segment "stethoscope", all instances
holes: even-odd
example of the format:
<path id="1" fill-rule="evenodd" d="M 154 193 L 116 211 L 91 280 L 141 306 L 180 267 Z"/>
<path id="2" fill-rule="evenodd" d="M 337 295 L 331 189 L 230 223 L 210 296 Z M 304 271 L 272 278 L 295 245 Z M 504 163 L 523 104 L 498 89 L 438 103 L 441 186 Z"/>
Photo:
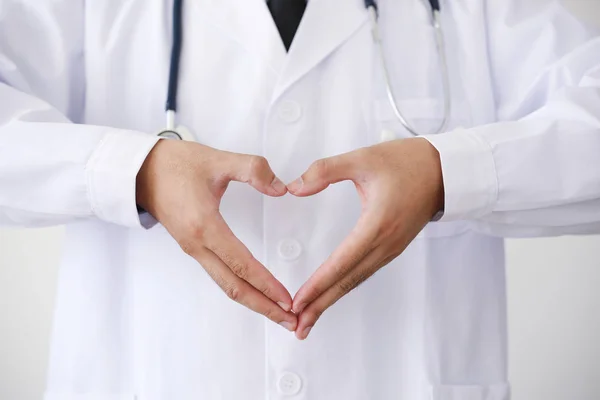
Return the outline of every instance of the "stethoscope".
<path id="1" fill-rule="evenodd" d="M 440 125 L 432 132 L 420 132 L 409 122 L 400 109 L 395 95 L 393 91 L 390 73 L 384 51 L 378 23 L 379 12 L 376 0 L 364 0 L 365 6 L 370 15 L 372 34 L 381 63 L 386 89 L 387 97 L 395 116 L 408 132 L 415 136 L 442 133 L 446 127 L 451 111 L 451 98 L 448 66 L 447 64 L 443 31 L 441 27 L 440 8 L 439 0 L 429 0 L 432 13 L 433 26 L 435 30 L 435 37 L 439 58 L 439 63 L 442 79 L 444 102 L 444 113 Z M 193 136 L 184 126 L 176 126 L 177 112 L 177 98 L 179 71 L 183 38 L 183 25 L 182 20 L 183 0 L 173 0 L 173 38 L 170 61 L 170 66 L 166 107 L 166 128 L 158 133 L 159 137 L 183 140 L 194 140 Z"/>
<path id="2" fill-rule="evenodd" d="M 387 97 L 395 116 L 408 132 L 414 136 L 418 136 L 428 134 L 437 134 L 443 132 L 445 129 L 451 114 L 451 97 L 448 66 L 446 57 L 445 44 L 443 32 L 441 25 L 440 8 L 439 0 L 429 0 L 431 8 L 433 24 L 439 61 L 439 67 L 442 79 L 444 108 L 443 117 L 438 127 L 433 132 L 419 132 L 407 119 L 401 111 L 392 88 L 392 84 L 388 64 L 386 59 L 378 24 L 379 13 L 378 6 L 375 0 L 364 0 L 365 6 L 369 12 L 370 16 L 373 39 L 377 45 L 377 52 L 379 56 L 385 82 Z"/>
<path id="3" fill-rule="evenodd" d="M 158 136 L 163 138 L 194 141 L 194 138 L 188 129 L 182 126 L 176 126 L 177 120 L 177 98 L 179 78 L 180 63 L 183 39 L 183 24 L 182 20 L 183 0 L 174 0 L 173 7 L 173 12 L 172 35 L 173 35 L 171 52 L 166 105 L 166 128 L 158 133 Z"/>

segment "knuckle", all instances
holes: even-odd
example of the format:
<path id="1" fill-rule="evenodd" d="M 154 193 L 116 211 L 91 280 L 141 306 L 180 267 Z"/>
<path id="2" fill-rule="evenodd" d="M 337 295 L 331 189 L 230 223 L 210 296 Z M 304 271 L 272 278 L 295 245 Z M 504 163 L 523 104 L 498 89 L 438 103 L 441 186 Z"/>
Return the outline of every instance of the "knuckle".
<path id="1" fill-rule="evenodd" d="M 265 157 L 259 156 L 251 156 L 250 161 L 250 175 L 253 176 L 257 176 L 263 173 L 264 171 L 269 169 L 269 165 L 268 162 Z"/>
<path id="2" fill-rule="evenodd" d="M 322 178 L 326 176 L 327 176 L 328 170 L 329 170 L 330 162 L 326 159 L 321 159 L 316 161 L 312 164 L 311 169 L 314 175 L 318 178 Z"/>
<path id="3" fill-rule="evenodd" d="M 236 284 L 232 284 L 225 287 L 224 290 L 225 293 L 229 299 L 239 303 L 243 298 L 243 292 L 241 288 L 237 285 Z"/>
<path id="4" fill-rule="evenodd" d="M 275 309 L 271 308 L 267 308 L 262 314 L 267 318 L 270 320 L 277 322 L 278 322 L 277 318 L 277 312 Z"/>
<path id="5" fill-rule="evenodd" d="M 194 256 L 195 252 L 195 246 L 194 246 L 192 241 L 186 240 L 184 240 L 179 242 L 180 247 L 184 253 L 190 256 Z"/>
<path id="6" fill-rule="evenodd" d="M 370 274 L 366 273 L 361 273 L 357 275 L 345 280 L 341 281 L 338 285 L 339 290 L 341 295 L 347 294 L 348 293 L 355 289 L 363 283 L 369 278 Z"/>
<path id="7" fill-rule="evenodd" d="M 355 279 L 349 279 L 343 281 L 338 284 L 338 290 L 339 294 L 345 294 L 351 291 L 356 287 L 357 283 Z"/>
<path id="8" fill-rule="evenodd" d="M 354 268 L 363 260 L 366 255 L 366 252 L 356 252 L 349 254 L 347 259 L 343 262 L 337 263 L 332 266 L 332 269 L 336 279 L 341 280 Z"/>
<path id="9" fill-rule="evenodd" d="M 243 280 L 247 280 L 248 276 L 249 264 L 247 260 L 243 260 L 239 259 L 232 255 L 228 252 L 221 249 L 215 246 L 210 249 L 224 262 L 232 272 Z"/>
<path id="10" fill-rule="evenodd" d="M 187 227 L 185 228 L 186 236 L 192 240 L 196 241 L 200 240 L 201 241 L 205 238 L 206 234 L 206 224 L 205 224 L 198 220 L 193 220 L 188 223 Z"/>
<path id="11" fill-rule="evenodd" d="M 398 225 L 392 222 L 385 222 L 381 223 L 378 223 L 376 234 L 376 240 L 380 241 L 384 243 L 395 240 L 398 235 Z"/>
<path id="12" fill-rule="evenodd" d="M 272 289 L 268 286 L 264 286 L 266 287 L 261 288 L 261 290 L 260 290 L 263 295 L 269 298 L 271 298 L 273 293 Z"/>
<path id="13" fill-rule="evenodd" d="M 343 264 L 338 264 L 333 267 L 333 272 L 336 279 L 342 279 L 346 274 L 346 273 L 350 267 L 349 266 L 349 265 Z M 350 266 L 354 264 L 350 263 Z"/>
<path id="14" fill-rule="evenodd" d="M 244 280 L 247 280 L 248 276 L 248 267 L 247 263 L 231 258 L 233 257 L 227 256 L 223 256 L 227 258 L 226 264 L 227 263 L 230 267 L 234 274 Z"/>

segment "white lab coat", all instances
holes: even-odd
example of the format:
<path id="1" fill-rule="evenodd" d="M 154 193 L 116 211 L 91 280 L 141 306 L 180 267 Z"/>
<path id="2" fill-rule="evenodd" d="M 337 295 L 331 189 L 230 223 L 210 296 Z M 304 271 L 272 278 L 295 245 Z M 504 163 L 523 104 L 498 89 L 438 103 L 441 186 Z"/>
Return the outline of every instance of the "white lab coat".
<path id="1" fill-rule="evenodd" d="M 400 257 L 325 313 L 306 342 L 298 342 L 291 333 L 227 299 L 196 262 L 184 254 L 163 227 L 139 219 L 134 199 L 136 173 L 157 139 L 151 135 L 164 126 L 163 108 L 168 76 L 172 4 L 163 0 L 0 0 L 0 225 L 35 226 L 67 224 L 67 237 L 60 274 L 46 400 L 298 399 L 303 400 L 508 400 L 505 277 L 502 237 L 600 232 L 600 40 L 554 1 L 494 0 L 450 0 L 442 2 L 453 102 L 449 132 L 427 137 L 441 152 L 446 198 L 443 221 L 430 224 Z M 314 160 L 380 142 L 382 131 L 399 138 L 408 136 L 390 110 L 362 0 L 311 0 L 290 53 L 286 54 L 264 0 L 190 0 L 185 4 L 185 34 L 179 96 L 180 122 L 193 130 L 200 142 L 220 149 L 266 156 L 278 175 L 287 181 L 297 177 Z M 223 199 L 222 212 L 236 234 L 293 294 L 352 228 L 361 210 L 353 185 L 343 182 L 312 198 L 267 198 L 245 185 L 233 184 Z M 442 114 L 442 92 L 433 29 L 425 0 L 380 0 L 381 27 L 400 107 L 421 130 L 436 127 Z"/>

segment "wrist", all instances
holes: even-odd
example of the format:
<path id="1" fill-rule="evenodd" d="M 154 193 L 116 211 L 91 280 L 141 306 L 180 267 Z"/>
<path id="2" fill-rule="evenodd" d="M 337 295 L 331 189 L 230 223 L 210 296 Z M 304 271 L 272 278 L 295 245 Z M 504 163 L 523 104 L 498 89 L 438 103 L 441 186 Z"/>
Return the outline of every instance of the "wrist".
<path id="1" fill-rule="evenodd" d="M 136 178 L 136 202 L 139 211 L 141 209 L 150 212 L 152 207 L 152 182 L 157 172 L 157 159 L 158 153 L 162 151 L 167 140 L 159 140 L 148 154 L 139 171 Z"/>
<path id="2" fill-rule="evenodd" d="M 424 175 L 429 188 L 429 197 L 431 206 L 428 210 L 428 216 L 432 219 L 438 220 L 443 212 L 445 203 L 445 193 L 443 176 L 440 153 L 428 140 L 420 138 L 415 138 L 420 142 L 422 151 L 421 149 L 420 155 L 425 161 Z"/>

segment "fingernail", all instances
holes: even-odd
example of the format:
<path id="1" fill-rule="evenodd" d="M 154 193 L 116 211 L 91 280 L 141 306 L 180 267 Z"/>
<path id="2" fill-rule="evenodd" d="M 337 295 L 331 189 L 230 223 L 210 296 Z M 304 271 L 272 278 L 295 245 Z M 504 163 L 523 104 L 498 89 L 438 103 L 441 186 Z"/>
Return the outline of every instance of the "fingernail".
<path id="1" fill-rule="evenodd" d="M 299 314 L 303 311 L 306 306 L 306 304 L 304 303 L 302 303 L 295 307 L 294 306 L 294 310 L 293 310 L 295 314 Z"/>
<path id="2" fill-rule="evenodd" d="M 286 329 L 291 332 L 295 331 L 295 324 L 291 323 L 287 321 L 284 321 L 279 324 Z"/>
<path id="3" fill-rule="evenodd" d="M 302 338 L 303 340 L 307 338 L 312 328 L 312 326 L 310 327 L 308 327 L 303 330 L 302 334 Z"/>
<path id="4" fill-rule="evenodd" d="M 291 309 L 291 305 L 283 302 L 279 302 L 277 303 L 284 311 L 289 312 Z"/>
<path id="5" fill-rule="evenodd" d="M 281 193 L 285 191 L 286 190 L 286 186 L 279 178 L 275 177 L 271 184 L 272 187 L 279 193 Z"/>
<path id="6" fill-rule="evenodd" d="M 288 185 L 288 190 L 293 191 L 297 191 L 301 189 L 304 183 L 302 178 L 300 177 Z"/>

